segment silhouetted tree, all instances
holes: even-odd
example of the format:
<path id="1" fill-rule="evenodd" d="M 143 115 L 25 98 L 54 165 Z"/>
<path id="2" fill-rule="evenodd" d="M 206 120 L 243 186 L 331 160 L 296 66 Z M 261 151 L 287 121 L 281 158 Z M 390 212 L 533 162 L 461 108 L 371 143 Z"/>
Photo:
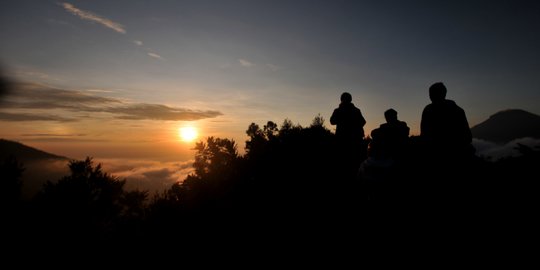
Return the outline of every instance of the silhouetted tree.
<path id="1" fill-rule="evenodd" d="M 126 180 L 121 180 L 102 171 L 101 164 L 94 166 L 92 159 L 89 157 L 82 161 L 73 160 L 68 164 L 71 175 L 63 177 L 56 182 L 48 181 L 36 199 L 41 212 L 44 223 L 49 225 L 50 230 L 62 236 L 75 238 L 79 237 L 86 238 L 99 237 L 112 230 L 122 210 L 123 188 Z"/>
<path id="2" fill-rule="evenodd" d="M 278 131 L 278 125 L 271 121 L 268 121 L 266 125 L 264 127 L 264 133 L 266 137 L 266 139 L 271 140 L 275 137 Z"/>
<path id="3" fill-rule="evenodd" d="M 2 205 L 5 206 L 12 207 L 20 200 L 21 196 L 22 181 L 21 178 L 22 174 L 25 170 L 23 165 L 13 156 L 9 156 L 0 163 L 0 197 L 2 201 Z"/>
<path id="4" fill-rule="evenodd" d="M 144 218 L 146 210 L 145 203 L 149 195 L 149 191 L 145 190 L 144 191 L 138 190 L 134 190 L 130 191 L 125 191 L 120 198 L 119 202 L 122 207 L 121 212 L 121 216 L 125 218 L 132 219 L 140 219 Z"/>
<path id="5" fill-rule="evenodd" d="M 196 144 L 195 149 L 197 152 L 195 155 L 195 161 L 193 165 L 195 171 L 195 175 L 200 178 L 207 176 L 209 172 L 215 173 L 219 173 L 227 169 L 228 166 L 238 158 L 237 146 L 233 140 L 209 137 L 206 143 L 200 142 Z"/>
<path id="6" fill-rule="evenodd" d="M 324 128 L 324 125 L 325 121 L 323 117 L 319 114 L 312 120 L 312 122 L 310 126 L 312 128 Z"/>
<path id="7" fill-rule="evenodd" d="M 242 181 L 247 178 L 239 176 L 242 159 L 238 154 L 236 144 L 233 140 L 209 137 L 203 142 L 198 142 L 195 147 L 194 173 L 188 175 L 183 182 L 173 184 L 171 188 L 154 196 L 149 207 L 149 225 L 151 238 L 172 238 L 184 241 L 198 237 L 197 233 L 208 228 L 205 232 L 207 236 L 217 228 L 211 230 L 207 227 L 217 222 L 223 222 L 219 226 L 224 227 L 227 222 L 233 220 L 234 213 L 244 205 L 249 205 L 249 202 L 241 199 Z"/>
<path id="8" fill-rule="evenodd" d="M 0 207 L 2 222 L 0 233 L 4 242 L 4 245 L 9 246 L 5 241 L 14 239 L 16 243 L 20 239 L 16 239 L 23 230 L 22 227 L 25 223 L 25 205 L 21 198 L 21 191 L 22 183 L 21 176 L 25 169 L 21 163 L 13 156 L 9 156 L 0 163 Z"/>

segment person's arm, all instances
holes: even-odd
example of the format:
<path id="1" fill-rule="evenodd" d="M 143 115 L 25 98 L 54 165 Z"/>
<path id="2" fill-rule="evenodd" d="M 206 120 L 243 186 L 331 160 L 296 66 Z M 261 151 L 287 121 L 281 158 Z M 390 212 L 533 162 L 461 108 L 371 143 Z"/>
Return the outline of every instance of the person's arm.
<path id="1" fill-rule="evenodd" d="M 339 110 L 337 109 L 336 108 L 333 112 L 332 116 L 330 117 L 330 121 L 331 125 L 337 125 L 337 124 L 339 120 Z"/>
<path id="2" fill-rule="evenodd" d="M 470 129 L 466 115 L 463 109 L 460 109 L 460 122 L 461 128 L 460 126 L 462 136 L 463 136 L 464 143 L 471 143 L 472 141 L 472 133 Z"/>
<path id="3" fill-rule="evenodd" d="M 362 127 L 365 126 L 366 122 L 366 121 L 361 112 L 359 108 L 358 110 L 359 118 L 358 116 L 361 125 Z"/>
<path id="4" fill-rule="evenodd" d="M 428 111 L 428 110 L 427 106 L 423 111 L 422 113 L 420 131 L 420 136 L 428 136 L 430 132 L 429 129 L 431 124 L 429 120 L 430 114 Z"/>
<path id="5" fill-rule="evenodd" d="M 402 132 L 401 136 L 404 138 L 408 138 L 410 133 L 410 129 L 407 125 L 406 122 L 402 122 Z"/>

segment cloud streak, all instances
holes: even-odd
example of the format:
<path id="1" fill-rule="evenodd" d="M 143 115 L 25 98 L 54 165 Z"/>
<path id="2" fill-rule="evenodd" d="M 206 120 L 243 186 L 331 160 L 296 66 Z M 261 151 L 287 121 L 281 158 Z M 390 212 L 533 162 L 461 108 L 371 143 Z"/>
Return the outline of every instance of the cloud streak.
<path id="1" fill-rule="evenodd" d="M 120 24 L 109 19 L 100 16 L 91 12 L 79 9 L 72 4 L 64 2 L 60 4 L 64 9 L 72 14 L 77 16 L 82 19 L 98 23 L 102 25 L 119 33 L 125 34 L 126 32 L 125 28 Z"/>
<path id="2" fill-rule="evenodd" d="M 21 134 L 21 136 L 26 137 L 77 137 L 86 136 L 86 134 L 62 134 L 44 133 L 34 133 L 32 134 Z"/>
<path id="3" fill-rule="evenodd" d="M 93 13 L 89 11 L 82 10 L 76 7 L 72 4 L 65 2 L 59 3 L 65 10 L 81 19 L 97 23 L 103 26 L 125 35 L 127 31 L 123 25 L 101 16 Z M 164 60 L 162 56 L 154 52 L 147 52 L 147 55 L 155 59 Z M 133 44 L 140 47 L 144 44 L 142 40 L 132 40 Z M 252 64 L 246 61 L 247 65 L 252 65 Z M 147 48 L 146 51 L 151 50 Z"/>
<path id="4" fill-rule="evenodd" d="M 274 72 L 279 70 L 282 69 L 281 67 L 276 65 L 270 64 L 266 64 L 266 65 L 271 71 L 275 71 Z"/>
<path id="5" fill-rule="evenodd" d="M 140 103 L 119 107 L 109 108 L 104 111 L 111 113 L 118 114 L 117 118 L 131 120 L 142 120 L 146 119 L 153 120 L 189 120 L 189 121 L 215 117 L 222 114 L 216 111 L 198 111 L 180 108 L 171 107 L 160 104 L 154 104 Z"/>
<path id="6" fill-rule="evenodd" d="M 50 121 L 65 122 L 69 122 L 76 121 L 75 119 L 62 117 L 61 116 L 51 115 L 38 114 L 26 113 L 14 113 L 0 112 L 0 121 L 18 122 L 33 121 Z"/>
<path id="7" fill-rule="evenodd" d="M 194 110 L 169 106 L 160 104 L 127 102 L 119 99 L 94 95 L 90 94 L 85 91 L 79 91 L 60 89 L 36 84 L 26 83 L 18 83 L 14 85 L 14 90 L 10 95 L 6 96 L 3 106 L 3 110 L 10 109 L 10 112 L 0 111 L 0 120 L 9 121 L 58 121 L 65 122 L 78 120 L 75 118 L 68 118 L 61 116 L 43 114 L 43 112 L 48 110 L 56 112 L 60 110 L 71 112 L 109 113 L 115 118 L 119 119 L 134 120 L 156 120 L 179 121 L 190 121 L 216 117 L 222 115 L 220 111 L 206 110 Z M 33 113 L 29 113 L 33 110 L 40 110 Z M 14 112 L 17 110 L 25 110 L 22 112 Z"/>
<path id="8" fill-rule="evenodd" d="M 250 62 L 250 61 L 243 59 L 238 59 L 239 63 L 244 67 L 251 67 L 255 66 L 255 64 Z"/>
<path id="9" fill-rule="evenodd" d="M 146 54 L 150 56 L 151 56 L 151 57 L 159 59 L 163 59 L 161 56 L 155 53 L 150 52 Z"/>

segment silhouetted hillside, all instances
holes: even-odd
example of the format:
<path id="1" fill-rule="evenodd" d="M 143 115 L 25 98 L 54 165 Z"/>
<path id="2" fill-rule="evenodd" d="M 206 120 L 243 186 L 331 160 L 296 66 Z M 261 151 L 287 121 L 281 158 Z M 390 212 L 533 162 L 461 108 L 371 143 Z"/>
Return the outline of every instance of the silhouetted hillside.
<path id="1" fill-rule="evenodd" d="M 506 143 L 516 139 L 525 137 L 540 138 L 540 116 L 531 113 L 523 110 L 515 109 L 511 109 L 502 111 L 495 114 L 485 121 L 471 128 L 473 137 L 484 140 L 500 143 Z"/>
<path id="2" fill-rule="evenodd" d="M 33 161 L 46 159 L 67 160 L 68 158 L 61 156 L 56 155 L 39 150 L 29 146 L 27 146 L 18 142 L 2 139 L 0 139 L 0 158 L 2 160 L 11 155 L 15 156 L 20 162 Z"/>
<path id="3" fill-rule="evenodd" d="M 53 154 L 13 141 L 2 139 L 0 139 L 0 162 L 3 162 L 11 156 L 15 157 L 18 162 L 22 163 L 24 170 L 22 174 L 22 197 L 28 199 L 34 196 L 42 187 L 45 181 L 57 179 L 69 172 L 66 165 L 69 160 L 69 158 Z"/>

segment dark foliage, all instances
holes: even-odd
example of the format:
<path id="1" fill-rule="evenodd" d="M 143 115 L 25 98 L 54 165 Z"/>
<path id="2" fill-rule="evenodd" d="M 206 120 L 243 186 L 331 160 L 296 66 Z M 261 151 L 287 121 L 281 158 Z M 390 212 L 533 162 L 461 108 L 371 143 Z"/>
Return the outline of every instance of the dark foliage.
<path id="1" fill-rule="evenodd" d="M 13 156 L 9 156 L 2 160 L 1 159 L 0 168 L 0 194 L 1 202 L 2 206 L 6 206 L 10 208 L 18 204 L 21 197 L 21 190 L 22 184 L 21 178 L 22 174 L 25 170 L 23 165 Z"/>
<path id="2" fill-rule="evenodd" d="M 367 226 L 388 226 L 412 218 L 454 218 L 451 222 L 464 218 L 473 221 L 509 207 L 530 208 L 525 201 L 534 199 L 537 188 L 536 170 L 540 160 L 539 150 L 519 145 L 523 156 L 492 162 L 485 161 L 471 154 L 458 159 L 454 156 L 433 158 L 420 138 L 410 137 L 402 158 L 388 163 L 371 156 L 363 163 L 358 176 L 352 179 L 341 173 L 343 165 L 340 161 L 335 135 L 324 126 L 324 119 L 318 115 L 309 127 L 298 126 L 286 119 L 280 127 L 270 120 L 262 129 L 254 122 L 247 128 L 246 155 L 238 155 L 236 141 L 211 137 L 195 145 L 194 172 L 183 181 L 149 199 L 147 191 L 124 191 L 124 181 L 103 172 L 100 164 L 94 165 L 91 158 L 81 161 L 70 161 L 71 174 L 44 186 L 42 192 L 28 205 L 19 210 L 25 214 L 18 216 L 19 232 L 25 231 L 25 239 L 50 243 L 61 241 L 102 245 L 113 242 L 133 246 L 155 242 L 190 243 L 225 237 L 232 242 L 236 236 L 252 232 L 255 241 L 270 240 L 272 232 L 304 233 L 314 229 L 342 237 L 351 237 Z M 16 201 L 23 167 L 16 160 L 8 160 L 1 166 L 5 197 Z"/>
<path id="3" fill-rule="evenodd" d="M 142 222 L 145 218 L 146 208 L 144 203 L 148 195 L 148 191 L 124 191 L 125 180 L 121 180 L 103 171 L 100 164 L 94 166 L 91 157 L 81 161 L 73 160 L 68 164 L 71 174 L 54 182 L 48 181 L 33 201 L 32 215 L 28 216 L 25 226 L 28 230 L 33 231 L 32 238 L 45 242 L 76 243 L 98 244 L 107 239 L 126 239 L 142 232 Z M 38 233 L 34 230 L 38 228 L 44 233 Z"/>

